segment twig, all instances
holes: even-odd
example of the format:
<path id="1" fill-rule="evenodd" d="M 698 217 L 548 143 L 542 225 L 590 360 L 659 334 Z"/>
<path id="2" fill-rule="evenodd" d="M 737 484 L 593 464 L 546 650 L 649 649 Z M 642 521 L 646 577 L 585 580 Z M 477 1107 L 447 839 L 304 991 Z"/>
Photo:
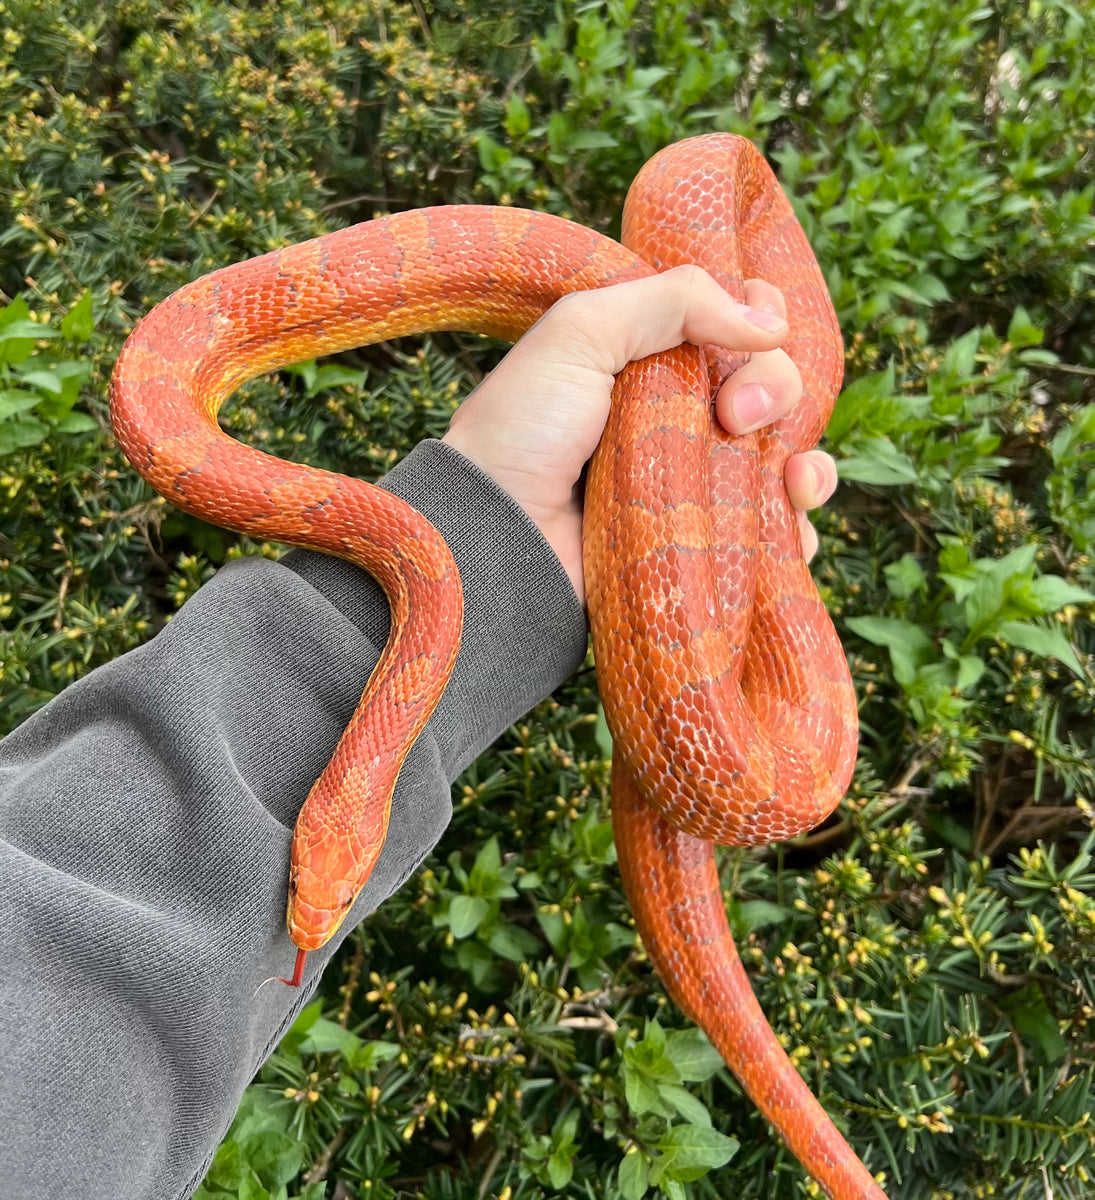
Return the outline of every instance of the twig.
<path id="1" fill-rule="evenodd" d="M 334 1156 L 346 1141 L 350 1132 L 350 1124 L 344 1124 L 327 1145 L 323 1152 L 310 1169 L 305 1175 L 304 1182 L 305 1187 L 325 1179 Z"/>
<path id="2" fill-rule="evenodd" d="M 433 38 L 426 14 L 419 0 L 412 0 L 414 10 L 418 19 L 427 42 L 432 42 Z"/>
<path id="3" fill-rule="evenodd" d="M 71 568 L 66 567 L 59 584 L 57 599 L 57 609 L 54 621 L 54 630 L 60 630 L 63 625 L 65 600 L 72 576 L 72 572 Z"/>
<path id="4" fill-rule="evenodd" d="M 996 815 L 997 801 L 1002 785 L 1004 772 L 1009 756 L 1006 749 L 998 756 L 995 782 L 990 793 L 987 782 L 982 778 L 978 793 L 984 796 L 986 810 L 982 819 L 978 824 L 977 833 L 975 839 L 975 848 L 979 853 L 989 833 L 989 828 L 992 818 Z"/>
<path id="5" fill-rule="evenodd" d="M 1028 802 L 1015 812 L 984 852 L 990 858 L 994 856 L 1005 842 L 1014 835 L 1019 825 L 1028 824 L 1051 826 L 1061 820 L 1067 823 L 1080 817 L 1079 810 L 1073 806 L 1040 806 Z"/>
<path id="6" fill-rule="evenodd" d="M 321 211 L 327 214 L 339 208 L 356 204 L 364 201 L 383 204 L 387 207 L 405 205 L 407 202 L 405 198 L 394 198 L 383 194 L 367 193 L 360 193 L 350 197 L 324 205 Z"/>
<path id="7" fill-rule="evenodd" d="M 483 1200 L 487 1196 L 491 1180 L 498 1167 L 503 1155 L 502 1146 L 496 1145 L 495 1151 L 488 1162 L 477 1193 L 478 1200 Z"/>
<path id="8" fill-rule="evenodd" d="M 1051 370 L 1088 377 L 1095 377 L 1095 368 L 1089 368 L 1074 364 L 1058 363 L 1040 363 L 1039 368 Z"/>
<path id="9" fill-rule="evenodd" d="M 355 942 L 354 951 L 346 971 L 346 981 L 341 989 L 343 995 L 343 999 L 338 1018 L 338 1022 L 343 1028 L 347 1028 L 351 1010 L 352 999 L 360 983 L 362 968 L 364 960 L 364 948 L 359 937 Z"/>

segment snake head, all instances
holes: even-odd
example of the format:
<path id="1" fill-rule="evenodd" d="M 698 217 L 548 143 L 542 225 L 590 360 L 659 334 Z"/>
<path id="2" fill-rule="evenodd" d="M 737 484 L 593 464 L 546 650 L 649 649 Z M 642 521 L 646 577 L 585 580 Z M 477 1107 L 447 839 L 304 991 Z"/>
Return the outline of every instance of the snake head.
<path id="1" fill-rule="evenodd" d="M 365 837 L 347 812 L 329 804 L 312 812 L 310 799 L 301 813 L 291 848 L 286 923 L 291 940 L 300 949 L 307 951 L 319 949 L 335 934 L 370 876 L 383 844 L 382 829 L 377 836 Z"/>
<path id="2" fill-rule="evenodd" d="M 290 939 L 300 949 L 307 951 L 319 949 L 334 935 L 350 910 L 357 893 L 349 882 L 340 879 L 320 881 L 295 867 L 290 876 L 286 923 Z"/>

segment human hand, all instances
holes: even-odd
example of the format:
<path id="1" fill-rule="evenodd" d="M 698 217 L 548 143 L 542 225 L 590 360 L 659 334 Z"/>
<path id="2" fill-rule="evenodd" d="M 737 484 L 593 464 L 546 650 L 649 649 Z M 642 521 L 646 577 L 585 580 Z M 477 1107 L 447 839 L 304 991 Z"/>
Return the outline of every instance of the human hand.
<path id="1" fill-rule="evenodd" d="M 711 343 L 753 354 L 750 360 L 724 382 L 716 398 L 717 419 L 730 433 L 745 433 L 783 417 L 802 396 L 802 380 L 793 362 L 779 346 L 788 333 L 782 292 L 762 280 L 745 283 L 745 305 L 737 303 L 705 271 L 695 267 L 680 267 L 640 280 L 568 296 L 554 305 L 458 409 L 443 440 L 465 455 L 509 493 L 539 527 L 565 568 L 583 605 L 586 599 L 582 572 L 580 474 L 599 441 L 607 417 L 614 377 L 629 362 L 686 342 L 700 345 Z M 836 466 L 829 454 L 813 450 L 789 458 L 784 477 L 790 501 L 798 513 L 804 552 L 809 560 L 817 550 L 817 536 L 804 511 L 824 503 L 836 488 Z"/>

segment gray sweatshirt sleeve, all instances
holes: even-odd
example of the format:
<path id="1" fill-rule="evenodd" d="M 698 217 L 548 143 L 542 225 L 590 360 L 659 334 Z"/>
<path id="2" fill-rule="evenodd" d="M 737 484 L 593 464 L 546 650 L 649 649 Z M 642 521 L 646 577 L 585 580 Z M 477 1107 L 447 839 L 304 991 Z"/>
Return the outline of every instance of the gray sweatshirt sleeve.
<path id="1" fill-rule="evenodd" d="M 397 781 L 389 837 L 374 874 L 333 943 L 310 956 L 302 990 L 261 981 L 291 972 L 294 950 L 283 928 L 288 856 L 295 815 L 349 718 L 387 635 L 387 604 L 376 585 L 355 566 L 296 550 L 279 563 L 253 558 L 227 566 L 151 641 L 75 683 L 0 743 L 0 1115 L 0 1194 L 27 1200 L 135 1200 L 186 1197 L 197 1187 L 250 1079 L 314 990 L 316 977 L 346 933 L 406 880 L 439 838 L 451 815 L 449 784 L 502 730 L 577 669 L 586 648 L 584 619 L 568 578 L 537 529 L 501 490 L 449 446 L 426 441 L 391 473 L 384 485 L 426 513 L 449 543 L 460 569 L 465 595 L 465 631 L 452 683 Z"/>

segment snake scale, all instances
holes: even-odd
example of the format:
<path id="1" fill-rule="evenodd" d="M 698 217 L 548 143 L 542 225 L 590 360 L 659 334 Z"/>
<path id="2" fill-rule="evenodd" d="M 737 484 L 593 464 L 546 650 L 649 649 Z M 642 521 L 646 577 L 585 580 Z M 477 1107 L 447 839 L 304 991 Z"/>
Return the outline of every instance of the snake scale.
<path id="1" fill-rule="evenodd" d="M 783 345 L 803 375 L 804 396 L 791 414 L 760 434 L 732 438 L 713 420 L 712 389 L 744 360 L 712 347 L 684 346 L 630 365 L 617 378 L 608 425 L 589 467 L 584 510 L 584 568 L 600 689 L 613 740 L 613 822 L 624 883 L 643 942 L 674 1001 L 707 1033 L 750 1096 L 806 1168 L 834 1200 L 877 1200 L 885 1195 L 798 1075 L 758 1006 L 728 929 L 713 844 L 751 845 L 796 836 L 832 811 L 852 775 L 858 738 L 856 701 L 842 648 L 810 578 L 782 480 L 787 457 L 817 443 L 842 378 L 843 345 L 820 270 L 783 192 L 755 146 L 729 134 L 711 134 L 668 146 L 643 168 L 626 198 L 621 244 L 562 218 L 508 207 L 450 206 L 397 213 L 230 266 L 185 285 L 141 320 L 122 349 L 112 380 L 112 419 L 122 450 L 153 487 L 176 505 L 226 529 L 325 551 L 355 562 L 377 578 L 392 605 L 392 634 L 337 750 L 305 800 L 292 842 L 287 926 L 298 953 L 292 983 L 301 982 L 307 952 L 323 945 L 338 927 L 381 853 L 398 769 L 443 692 L 458 651 L 463 607 L 458 571 L 440 534 L 405 502 L 361 480 L 282 461 L 229 438 L 216 421 L 222 400 L 247 379 L 294 362 L 416 332 L 462 329 L 516 341 L 562 295 L 631 280 L 684 263 L 700 264 L 740 299 L 745 278 L 762 277 L 783 289 L 791 333 Z"/>

